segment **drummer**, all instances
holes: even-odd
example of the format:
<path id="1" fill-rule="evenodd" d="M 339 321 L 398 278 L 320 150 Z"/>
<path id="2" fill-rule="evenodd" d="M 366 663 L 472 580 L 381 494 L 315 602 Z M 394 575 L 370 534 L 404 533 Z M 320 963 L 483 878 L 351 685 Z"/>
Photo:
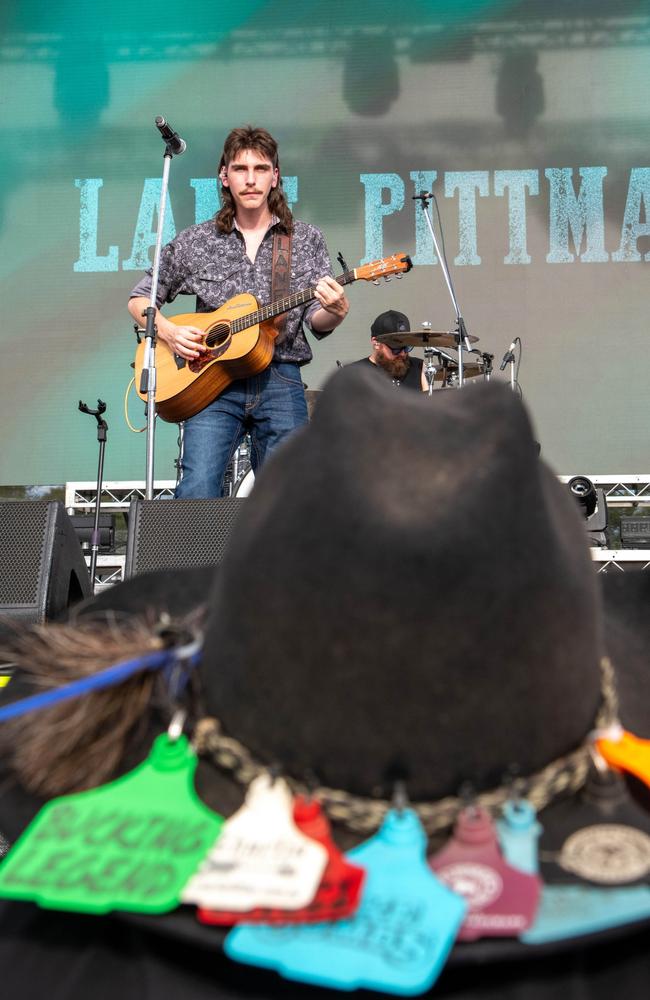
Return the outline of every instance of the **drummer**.
<path id="1" fill-rule="evenodd" d="M 428 387 L 424 373 L 422 359 L 409 357 L 412 347 L 398 344 L 391 346 L 391 341 L 383 342 L 376 338 L 392 334 L 399 334 L 410 331 L 409 318 L 404 314 L 394 310 L 389 310 L 379 315 L 371 325 L 371 337 L 372 353 L 367 357 L 361 359 L 352 364 L 366 367 L 373 366 L 391 380 L 396 387 L 403 387 L 419 391 L 427 391 Z"/>

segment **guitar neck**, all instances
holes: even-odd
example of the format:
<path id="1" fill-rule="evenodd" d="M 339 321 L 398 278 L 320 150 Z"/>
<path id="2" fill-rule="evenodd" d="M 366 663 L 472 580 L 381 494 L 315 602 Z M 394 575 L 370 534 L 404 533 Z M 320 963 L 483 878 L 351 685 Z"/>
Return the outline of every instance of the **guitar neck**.
<path id="1" fill-rule="evenodd" d="M 253 312 L 235 319 L 231 324 L 232 333 L 237 333 L 282 314 L 298 306 L 303 305 L 315 299 L 315 287 L 312 286 L 271 303 Z M 354 269 L 343 273 L 335 278 L 336 282 L 341 285 L 346 285 L 356 281 L 356 274 Z"/>

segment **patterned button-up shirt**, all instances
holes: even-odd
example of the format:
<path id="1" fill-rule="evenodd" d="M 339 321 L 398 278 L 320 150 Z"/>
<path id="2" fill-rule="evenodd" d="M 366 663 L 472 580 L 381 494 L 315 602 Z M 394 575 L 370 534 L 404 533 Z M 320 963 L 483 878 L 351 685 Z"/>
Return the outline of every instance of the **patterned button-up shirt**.
<path id="1" fill-rule="evenodd" d="M 174 300 L 178 294 L 196 295 L 196 312 L 214 311 L 232 297 L 245 292 L 253 294 L 261 306 L 271 302 L 272 251 L 275 223 L 271 224 L 260 245 L 254 263 L 248 258 L 243 236 L 236 226 L 229 234 L 219 233 L 214 220 L 186 228 L 162 249 L 157 294 L 157 307 Z M 315 285 L 321 277 L 333 274 L 323 234 L 315 226 L 295 220 L 292 241 L 290 293 L 298 292 Z M 296 362 L 301 365 L 311 361 L 313 354 L 304 334 L 303 321 L 307 324 L 318 339 L 326 335 L 313 330 L 310 318 L 319 307 L 318 301 L 292 309 L 287 315 L 285 330 L 276 343 L 273 360 Z M 140 296 L 150 297 L 152 285 L 150 268 L 131 292 L 131 297 Z"/>

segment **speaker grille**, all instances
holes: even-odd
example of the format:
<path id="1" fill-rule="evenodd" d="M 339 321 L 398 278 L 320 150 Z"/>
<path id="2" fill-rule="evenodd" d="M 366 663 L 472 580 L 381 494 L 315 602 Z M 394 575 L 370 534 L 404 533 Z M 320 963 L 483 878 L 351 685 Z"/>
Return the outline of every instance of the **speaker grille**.
<path id="1" fill-rule="evenodd" d="M 50 505 L 46 502 L 30 503 L 16 501 L 0 503 L 0 547 L 2 554 L 2 570 L 0 574 L 0 605 L 36 605 L 39 597 L 40 581 L 44 560 L 44 547 Z"/>
<path id="2" fill-rule="evenodd" d="M 223 498 L 214 500 L 136 500 L 131 504 L 129 516 L 129 532 L 125 576 L 163 569 L 181 568 L 220 563 L 226 550 L 231 529 L 246 500 L 242 498 Z"/>

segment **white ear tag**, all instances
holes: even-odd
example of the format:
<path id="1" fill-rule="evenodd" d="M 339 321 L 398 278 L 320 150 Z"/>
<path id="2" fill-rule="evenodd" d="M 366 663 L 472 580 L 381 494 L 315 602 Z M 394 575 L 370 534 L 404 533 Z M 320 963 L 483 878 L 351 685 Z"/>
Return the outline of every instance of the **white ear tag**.
<path id="1" fill-rule="evenodd" d="M 295 909 L 307 906 L 314 898 L 327 862 L 327 851 L 325 847 L 301 833 L 293 821 L 293 806 L 291 793 L 285 781 L 278 779 L 274 781 L 267 775 L 262 775 L 251 783 L 245 802 L 241 809 L 226 821 L 221 834 L 198 871 L 189 881 L 182 893 L 182 901 L 210 909 L 243 912 L 258 907 L 272 907 Z"/>

